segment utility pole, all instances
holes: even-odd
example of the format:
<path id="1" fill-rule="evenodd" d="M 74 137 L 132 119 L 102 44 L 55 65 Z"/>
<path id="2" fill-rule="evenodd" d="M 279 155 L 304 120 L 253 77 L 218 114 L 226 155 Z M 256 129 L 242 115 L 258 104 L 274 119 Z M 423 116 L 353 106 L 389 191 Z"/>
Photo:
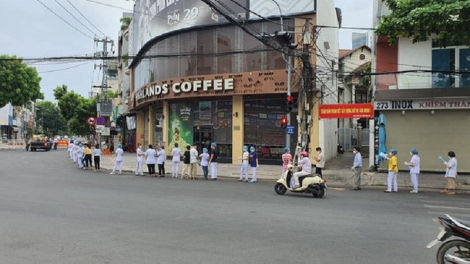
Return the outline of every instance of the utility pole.
<path id="1" fill-rule="evenodd" d="M 108 44 L 111 44 L 111 50 L 114 54 L 114 41 L 106 37 L 101 39 L 97 38 L 94 39 L 95 44 L 97 47 L 99 43 L 103 43 L 103 51 L 98 53 L 102 59 L 102 65 L 99 67 L 103 69 L 102 83 L 101 86 L 101 95 L 100 100 L 97 100 L 97 113 L 98 117 L 104 115 L 102 116 L 107 116 L 109 111 L 108 107 L 110 103 L 108 99 L 108 85 L 107 83 L 108 79 L 108 75 L 107 71 L 108 67 Z M 98 141 L 101 150 L 101 131 L 98 137 Z M 106 105 L 106 109 L 104 109 L 105 107 Z"/>

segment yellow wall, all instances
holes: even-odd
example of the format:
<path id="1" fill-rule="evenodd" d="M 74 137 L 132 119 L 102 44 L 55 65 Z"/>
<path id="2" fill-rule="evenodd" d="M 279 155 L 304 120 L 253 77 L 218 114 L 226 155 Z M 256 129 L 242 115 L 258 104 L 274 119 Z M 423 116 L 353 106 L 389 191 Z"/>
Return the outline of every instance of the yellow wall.
<path id="1" fill-rule="evenodd" d="M 154 109 L 151 104 L 148 108 L 149 114 L 149 120 L 146 122 L 149 122 L 149 127 L 148 140 L 149 144 L 155 145 L 155 137 L 154 139 L 155 131 L 155 118 Z M 157 146 L 155 146 L 155 149 L 157 149 Z"/>
<path id="2" fill-rule="evenodd" d="M 244 109 L 243 96 L 233 96 L 233 100 L 232 111 L 233 114 L 232 119 L 232 163 L 235 164 L 238 162 L 238 158 L 241 158 L 243 153 L 244 135 Z M 237 118 L 236 113 L 239 113 Z"/>
<path id="3" fill-rule="evenodd" d="M 163 130 L 163 140 L 165 144 L 165 149 L 166 147 L 167 151 L 168 154 L 173 147 L 174 146 L 169 146 L 169 120 L 170 116 L 169 109 L 169 103 L 166 101 L 164 101 L 163 104 L 163 117 L 164 115 L 162 128 Z"/>
<path id="4" fill-rule="evenodd" d="M 137 114 L 137 136 L 136 134 L 137 139 L 137 143 L 140 143 L 143 147 L 144 150 L 145 148 L 146 150 L 147 146 L 143 146 L 144 144 L 144 135 L 145 131 L 144 118 L 144 113 L 143 111 L 139 111 Z"/>

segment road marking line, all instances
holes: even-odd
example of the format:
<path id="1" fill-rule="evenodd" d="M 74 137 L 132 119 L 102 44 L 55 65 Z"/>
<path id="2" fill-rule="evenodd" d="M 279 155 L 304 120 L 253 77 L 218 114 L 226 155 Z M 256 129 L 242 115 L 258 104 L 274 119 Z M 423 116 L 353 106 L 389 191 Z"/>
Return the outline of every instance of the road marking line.
<path id="1" fill-rule="evenodd" d="M 470 217 L 470 214 L 458 214 L 446 212 L 429 211 L 428 210 L 428 214 L 434 214 L 442 216 L 445 216 L 445 214 L 448 214 L 452 216 L 466 217 Z M 437 221 L 437 218 L 436 219 Z"/>
<path id="2" fill-rule="evenodd" d="M 344 188 L 328 188 L 330 190 L 334 190 L 343 191 L 346 189 Z"/>
<path id="3" fill-rule="evenodd" d="M 464 208 L 456 207 L 442 206 L 426 205 L 425 203 L 424 207 L 429 208 L 436 208 L 434 209 L 440 208 L 450 210 L 462 210 L 466 211 L 464 210 L 470 211 L 470 208 Z"/>

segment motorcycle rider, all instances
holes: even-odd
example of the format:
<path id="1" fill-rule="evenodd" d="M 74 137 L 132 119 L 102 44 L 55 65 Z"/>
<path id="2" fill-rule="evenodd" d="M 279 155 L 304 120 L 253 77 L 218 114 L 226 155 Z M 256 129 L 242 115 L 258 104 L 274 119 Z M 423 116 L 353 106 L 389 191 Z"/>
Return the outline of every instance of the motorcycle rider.
<path id="1" fill-rule="evenodd" d="M 298 164 L 298 167 L 302 169 L 301 171 L 294 173 L 295 188 L 300 188 L 299 177 L 309 175 L 311 174 L 311 167 L 312 167 L 310 159 L 308 157 L 308 152 L 304 151 L 303 150 L 300 154 L 301 158 Z"/>

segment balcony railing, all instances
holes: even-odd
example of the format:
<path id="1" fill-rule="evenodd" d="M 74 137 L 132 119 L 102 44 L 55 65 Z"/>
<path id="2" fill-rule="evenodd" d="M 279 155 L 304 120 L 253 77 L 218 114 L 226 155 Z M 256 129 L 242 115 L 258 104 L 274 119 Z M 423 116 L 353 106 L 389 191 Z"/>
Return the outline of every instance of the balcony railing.
<path id="1" fill-rule="evenodd" d="M 390 74 L 384 75 L 377 75 L 376 80 L 377 88 L 381 90 L 390 89 L 418 89 L 441 88 L 459 88 L 464 87 L 466 88 L 470 87 L 470 74 L 453 74 L 422 72 L 413 72 L 411 73 Z"/>

